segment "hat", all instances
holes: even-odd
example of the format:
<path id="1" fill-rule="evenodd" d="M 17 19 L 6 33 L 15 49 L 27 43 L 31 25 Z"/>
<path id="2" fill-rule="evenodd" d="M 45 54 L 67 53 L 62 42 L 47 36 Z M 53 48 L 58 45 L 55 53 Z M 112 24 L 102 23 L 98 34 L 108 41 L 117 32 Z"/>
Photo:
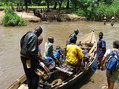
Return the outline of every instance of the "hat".
<path id="1" fill-rule="evenodd" d="M 115 19 L 113 16 L 112 19 Z"/>
<path id="2" fill-rule="evenodd" d="M 107 19 L 105 16 L 104 19 Z"/>

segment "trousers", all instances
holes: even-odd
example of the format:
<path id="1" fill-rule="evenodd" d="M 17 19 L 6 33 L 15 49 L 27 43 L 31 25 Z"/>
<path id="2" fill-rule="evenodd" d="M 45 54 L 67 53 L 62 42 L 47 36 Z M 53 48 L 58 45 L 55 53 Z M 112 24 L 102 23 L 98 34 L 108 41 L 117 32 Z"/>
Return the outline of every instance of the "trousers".
<path id="1" fill-rule="evenodd" d="M 35 72 L 35 70 L 34 72 L 35 68 L 31 66 L 31 68 L 27 68 L 26 62 L 27 58 L 26 58 L 22 56 L 21 55 L 21 60 L 23 65 L 24 71 L 26 75 L 28 85 L 28 89 L 37 89 L 39 81 L 39 77 Z M 31 58 L 31 60 L 32 60 L 32 59 Z"/>

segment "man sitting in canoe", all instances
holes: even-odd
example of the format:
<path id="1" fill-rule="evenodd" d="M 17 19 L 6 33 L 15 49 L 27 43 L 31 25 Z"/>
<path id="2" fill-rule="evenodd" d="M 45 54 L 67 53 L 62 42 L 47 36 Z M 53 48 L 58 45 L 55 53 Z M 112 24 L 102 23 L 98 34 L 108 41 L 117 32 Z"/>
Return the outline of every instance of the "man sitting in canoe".
<path id="1" fill-rule="evenodd" d="M 68 39 L 66 43 L 66 45 L 70 44 L 70 42 L 71 44 L 70 39 L 74 37 L 75 39 L 75 44 L 77 40 L 77 34 L 78 36 L 79 30 L 77 29 L 73 31 L 75 32 L 71 34 Z"/>
<path id="2" fill-rule="evenodd" d="M 81 61 L 81 57 L 82 59 L 84 56 L 84 54 L 82 52 L 80 47 L 75 44 L 76 39 L 74 37 L 70 39 L 71 44 L 67 45 L 66 50 L 67 54 L 66 52 L 66 63 L 69 65 L 76 67 L 78 63 L 79 65 Z"/>
<path id="3" fill-rule="evenodd" d="M 52 37 L 48 37 L 48 42 L 45 43 L 45 48 L 44 57 L 49 57 L 54 58 L 53 53 L 53 48 L 54 38 Z"/>

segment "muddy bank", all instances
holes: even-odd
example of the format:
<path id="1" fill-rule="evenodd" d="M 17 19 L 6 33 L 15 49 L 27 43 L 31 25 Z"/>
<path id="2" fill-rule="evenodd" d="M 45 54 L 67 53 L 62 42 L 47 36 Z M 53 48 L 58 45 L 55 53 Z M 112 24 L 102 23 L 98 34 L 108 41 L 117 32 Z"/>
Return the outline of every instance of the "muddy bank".
<path id="1" fill-rule="evenodd" d="M 45 13 L 47 16 L 47 21 L 50 22 L 57 21 L 57 17 L 60 13 L 61 22 L 72 21 L 84 21 L 88 20 L 84 17 L 78 16 L 74 14 L 65 14 L 65 11 L 63 10 L 59 12 L 58 10 L 52 10 L 49 12 L 42 12 Z M 18 16 L 19 16 L 23 18 L 24 18 L 25 22 L 39 23 L 44 21 L 40 20 L 42 19 L 40 18 L 36 16 L 35 17 L 33 11 L 29 11 L 29 13 L 27 13 L 24 11 L 22 12 L 16 12 Z M 0 23 L 2 23 L 2 16 L 4 15 L 4 11 L 0 11 Z"/>
<path id="2" fill-rule="evenodd" d="M 74 14 L 66 14 L 67 10 L 63 10 L 59 11 L 60 10 L 55 10 L 51 9 L 50 12 L 45 12 L 48 18 L 48 21 L 57 21 L 57 18 L 59 14 L 62 22 L 71 21 L 86 21 L 88 19 L 85 17 L 78 16 Z"/>
<path id="3" fill-rule="evenodd" d="M 22 17 L 23 19 L 24 17 L 25 22 L 41 22 L 41 19 L 35 16 L 34 15 L 32 12 L 28 13 L 24 12 L 16 12 L 18 16 Z M 4 14 L 4 11 L 0 11 L 0 23 L 2 23 L 2 18 Z"/>

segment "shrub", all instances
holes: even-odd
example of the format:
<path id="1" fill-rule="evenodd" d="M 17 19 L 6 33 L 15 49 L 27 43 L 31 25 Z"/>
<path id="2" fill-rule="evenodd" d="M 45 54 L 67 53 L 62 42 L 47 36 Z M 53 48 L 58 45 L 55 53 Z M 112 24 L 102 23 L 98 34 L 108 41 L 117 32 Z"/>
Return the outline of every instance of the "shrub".
<path id="1" fill-rule="evenodd" d="M 101 1 L 97 3 L 97 0 L 76 0 L 81 3 L 79 5 L 80 9 L 74 9 L 74 7 L 69 11 L 68 12 L 68 13 L 72 13 L 76 14 L 80 16 L 84 16 L 87 17 L 88 20 L 90 20 L 103 21 L 104 16 L 108 17 L 107 18 L 107 21 L 110 21 L 113 16 L 117 19 L 114 20 L 118 21 L 119 19 L 119 0 L 109 0 L 111 1 L 108 0 L 105 2 L 102 0 Z"/>
<path id="2" fill-rule="evenodd" d="M 11 6 L 5 6 L 4 9 L 4 13 L 5 13 L 2 19 L 2 22 L 3 26 L 26 26 L 26 23 L 25 23 L 23 18 L 19 17 L 10 7 Z"/>

